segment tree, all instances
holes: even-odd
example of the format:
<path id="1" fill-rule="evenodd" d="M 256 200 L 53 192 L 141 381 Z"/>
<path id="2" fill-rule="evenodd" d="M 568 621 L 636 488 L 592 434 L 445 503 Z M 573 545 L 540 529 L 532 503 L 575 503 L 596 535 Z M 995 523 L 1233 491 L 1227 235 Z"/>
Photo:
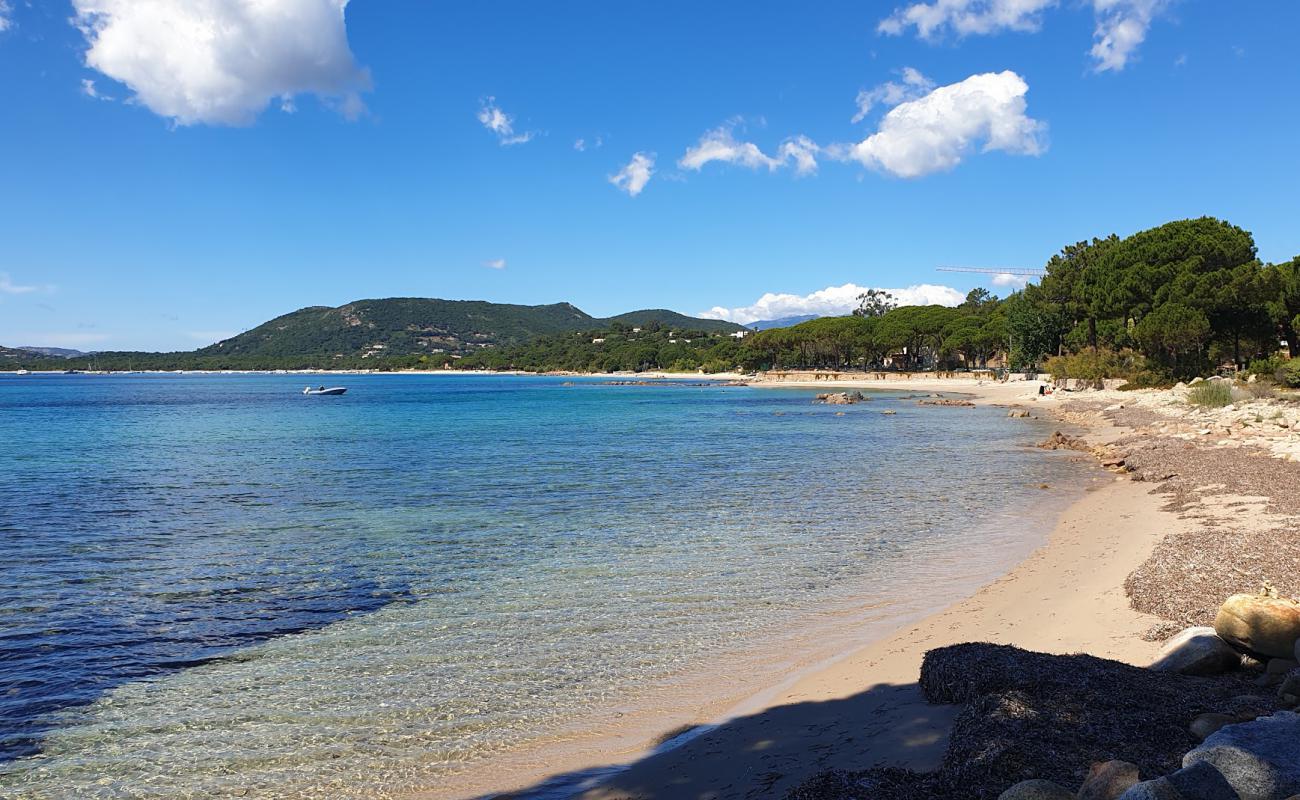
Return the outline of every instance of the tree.
<path id="1" fill-rule="evenodd" d="M 898 307 L 897 299 L 887 291 L 880 289 L 869 289 L 858 296 L 859 306 L 853 311 L 854 316 L 871 318 L 882 317 L 890 311 Z"/>
<path id="2" fill-rule="evenodd" d="M 1142 319 L 1135 328 L 1134 335 L 1148 356 L 1159 361 L 1170 370 L 1175 377 L 1190 377 L 1195 375 L 1204 364 L 1203 349 L 1211 334 L 1211 324 L 1203 312 L 1177 303 L 1166 303 Z"/>

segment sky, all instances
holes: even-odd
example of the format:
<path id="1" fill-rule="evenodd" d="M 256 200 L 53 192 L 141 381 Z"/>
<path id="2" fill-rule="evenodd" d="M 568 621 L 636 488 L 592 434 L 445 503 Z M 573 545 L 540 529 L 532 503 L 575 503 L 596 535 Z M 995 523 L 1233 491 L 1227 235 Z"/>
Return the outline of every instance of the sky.
<path id="1" fill-rule="evenodd" d="M 1257 0 L 926 0 L 922 2 L 433 2 L 401 0 L 0 0 L 0 344 L 83 349 L 192 350 L 301 307 L 378 297 L 417 296 L 533 304 L 569 301 L 597 317 L 654 306 L 743 322 L 795 314 L 847 312 L 865 286 L 892 289 L 904 302 L 956 302 L 976 284 L 1004 295 L 1018 285 L 1009 277 L 938 271 L 935 267 L 1038 268 L 1065 244 L 1203 214 L 1224 218 L 1253 232 L 1265 262 L 1300 255 L 1300 62 L 1294 58 L 1300 4 Z"/>

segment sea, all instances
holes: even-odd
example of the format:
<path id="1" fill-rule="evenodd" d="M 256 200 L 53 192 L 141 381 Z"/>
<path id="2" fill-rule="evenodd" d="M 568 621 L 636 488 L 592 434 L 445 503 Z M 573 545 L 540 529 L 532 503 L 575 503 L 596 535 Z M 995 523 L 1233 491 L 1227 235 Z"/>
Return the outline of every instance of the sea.
<path id="1" fill-rule="evenodd" d="M 861 644 L 863 624 L 901 624 L 996 577 L 1044 540 L 1059 512 L 1083 491 L 1089 472 L 1075 457 L 1032 447 L 1054 429 L 1049 421 L 1007 418 L 1006 409 L 925 406 L 905 386 L 847 407 L 815 404 L 815 390 L 728 385 L 686 378 L 625 385 L 594 378 L 479 375 L 40 375 L 0 375 L 0 793 L 5 798 L 450 797 L 465 775 L 492 774 L 519 752 L 540 753 L 631 717 L 651 725 L 711 691 L 734 695 L 771 686 L 798 665 L 756 654 Z M 306 383 L 347 386 L 343 396 L 305 396 Z M 565 784 L 551 779 L 537 796 L 563 797 Z"/>

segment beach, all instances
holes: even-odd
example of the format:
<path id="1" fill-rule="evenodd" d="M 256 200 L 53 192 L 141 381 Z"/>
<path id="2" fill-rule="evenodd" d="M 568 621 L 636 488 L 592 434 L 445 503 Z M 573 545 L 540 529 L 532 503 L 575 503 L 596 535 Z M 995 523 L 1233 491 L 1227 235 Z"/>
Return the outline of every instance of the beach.
<path id="1" fill-rule="evenodd" d="M 831 770 L 858 771 L 873 767 L 896 767 L 925 772 L 940 767 L 959 706 L 927 704 L 916 681 L 926 651 L 963 642 L 987 642 L 1058 655 L 1084 653 L 1140 667 L 1153 662 L 1163 638 L 1179 628 L 1167 619 L 1180 615 L 1165 608 L 1163 617 L 1134 608 L 1132 575 L 1177 551 L 1176 541 L 1196 534 L 1208 515 L 1233 516 L 1238 527 L 1257 532 L 1295 518 L 1277 514 L 1272 498 L 1259 494 L 1244 499 L 1219 486 L 1199 502 L 1172 503 L 1151 483 L 1174 476 L 1131 474 L 1123 466 L 1109 474 L 1097 463 L 1103 480 L 1061 514 L 1047 542 L 1005 575 L 941 611 L 792 675 L 783 683 L 733 706 L 724 717 L 696 719 L 702 733 L 677 746 L 631 760 L 631 766 L 603 779 L 579 795 L 584 800 L 642 800 L 676 798 L 704 800 L 781 797 L 819 773 Z M 1036 382 L 998 383 L 969 380 L 922 380 L 905 382 L 911 390 L 962 394 L 978 404 L 1006 405 L 1066 421 L 1086 432 L 1077 447 L 1105 452 L 1130 448 L 1139 432 L 1151 448 L 1154 433 L 1210 448 L 1244 446 L 1228 421 L 1225 438 L 1207 442 L 1204 426 L 1233 412 L 1189 410 L 1168 392 L 1083 392 L 1038 396 Z M 1244 444 L 1284 458 L 1295 437 L 1280 416 L 1272 437 Z M 898 380 L 799 381 L 793 385 L 846 389 L 897 388 Z M 1205 611 L 1187 610 L 1182 621 L 1206 624 Z M 553 773 L 594 766 L 590 763 L 555 763 Z M 609 751 L 606 763 L 628 760 L 629 752 Z M 1250 590 L 1253 576 L 1236 581 L 1235 591 Z M 1216 609 L 1220 593 L 1204 601 Z M 1273 494 L 1282 493 L 1285 483 L 1272 486 Z"/>

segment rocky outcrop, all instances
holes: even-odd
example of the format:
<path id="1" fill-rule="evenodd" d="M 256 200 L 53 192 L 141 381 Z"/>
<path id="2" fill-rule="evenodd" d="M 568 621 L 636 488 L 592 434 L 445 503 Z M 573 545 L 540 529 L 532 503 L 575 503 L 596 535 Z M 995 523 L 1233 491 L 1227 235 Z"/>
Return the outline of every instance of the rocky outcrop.
<path id="1" fill-rule="evenodd" d="M 1080 438 L 1065 434 L 1058 430 L 1045 440 L 1037 445 L 1041 448 L 1053 450 L 1064 449 L 1068 449 L 1086 452 L 1090 452 L 1092 448 Z"/>
<path id="2" fill-rule="evenodd" d="M 816 395 L 814 402 L 832 405 L 846 405 L 855 404 L 869 399 L 859 391 L 852 392 L 824 393 Z"/>
<path id="3" fill-rule="evenodd" d="M 1263 594 L 1239 594 L 1229 597 L 1220 609 L 1214 621 L 1214 629 L 1222 639 L 1240 648 L 1269 657 L 1289 659 L 1295 656 L 1300 639 L 1300 603 Z"/>
<path id="4" fill-rule="evenodd" d="M 1214 767 L 1242 800 L 1285 800 L 1300 793 L 1300 714 L 1284 711 L 1246 723 L 1224 727 L 1186 754 L 1183 762 L 1186 769 L 1204 762 Z"/>
<path id="5" fill-rule="evenodd" d="M 1233 647 L 1218 636 L 1214 628 L 1205 626 L 1186 628 L 1168 640 L 1150 667 L 1154 670 L 1172 672 L 1188 675 L 1216 675 L 1238 668 L 1240 664 L 1240 655 Z"/>
<path id="6" fill-rule="evenodd" d="M 968 400 L 948 398 L 926 398 L 918 401 L 918 405 L 954 407 L 974 407 L 975 403 Z"/>

